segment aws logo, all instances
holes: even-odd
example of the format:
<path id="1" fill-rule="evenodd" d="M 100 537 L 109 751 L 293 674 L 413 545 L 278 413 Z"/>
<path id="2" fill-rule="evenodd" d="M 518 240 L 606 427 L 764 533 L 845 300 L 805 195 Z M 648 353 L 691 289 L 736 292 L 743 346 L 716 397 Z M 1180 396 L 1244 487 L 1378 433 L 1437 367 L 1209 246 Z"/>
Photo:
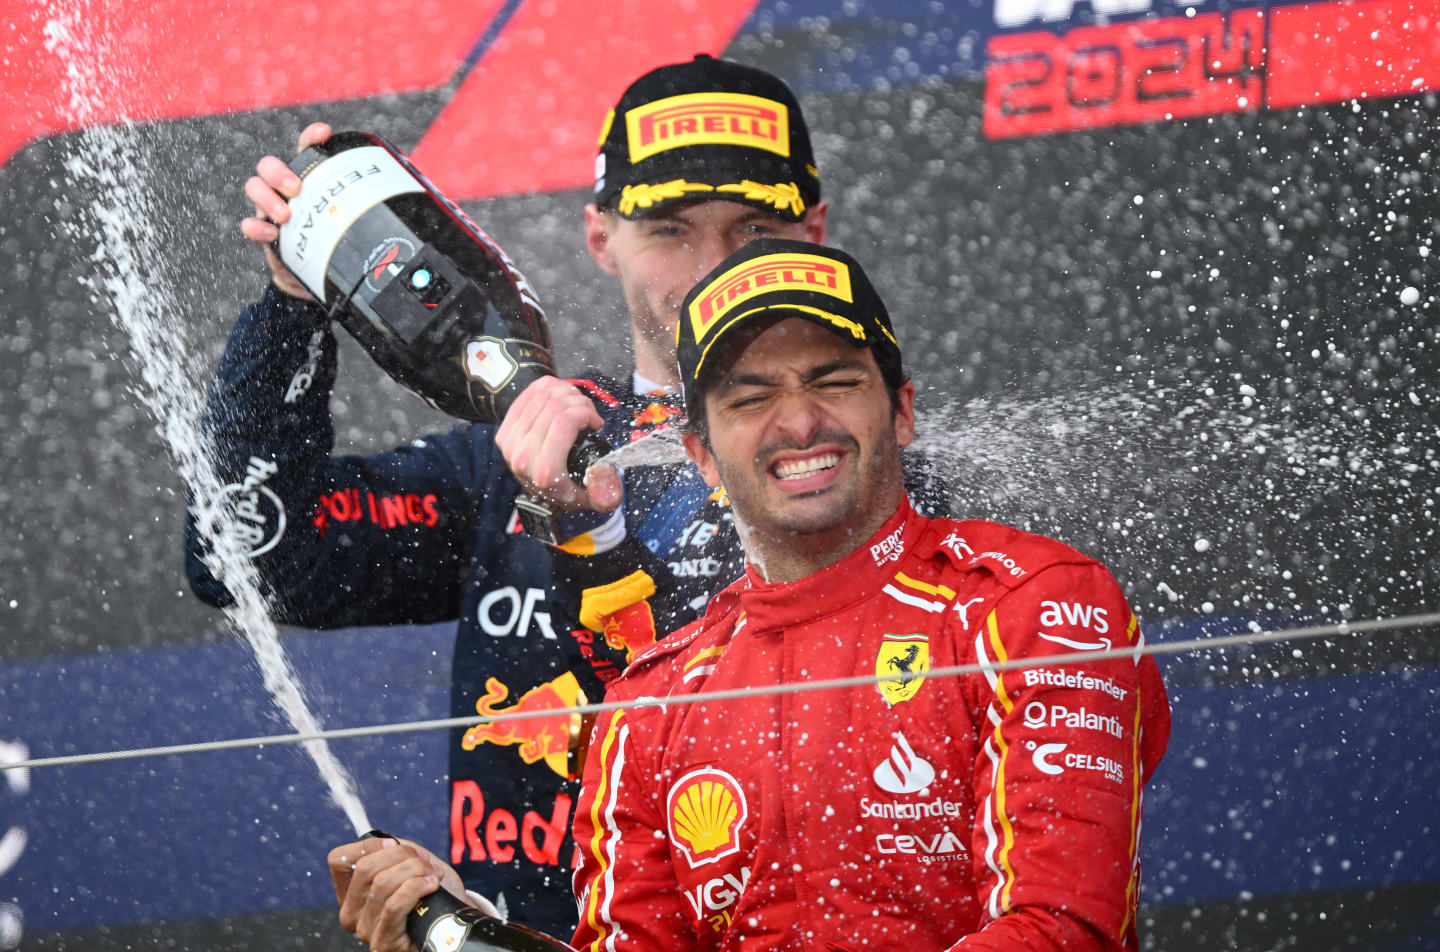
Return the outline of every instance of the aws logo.
<path id="1" fill-rule="evenodd" d="M 1042 610 L 1039 623 L 1046 627 L 1068 626 L 1088 628 L 1099 634 L 1106 634 L 1109 630 L 1106 609 L 1084 604 L 1069 602 L 1044 601 L 1039 604 Z"/>
<path id="2" fill-rule="evenodd" d="M 671 786 L 666 809 L 671 841 L 684 853 L 692 868 L 715 861 L 739 851 L 739 833 L 749 813 L 743 788 L 734 777 L 723 770 L 706 767 L 689 772 Z"/>

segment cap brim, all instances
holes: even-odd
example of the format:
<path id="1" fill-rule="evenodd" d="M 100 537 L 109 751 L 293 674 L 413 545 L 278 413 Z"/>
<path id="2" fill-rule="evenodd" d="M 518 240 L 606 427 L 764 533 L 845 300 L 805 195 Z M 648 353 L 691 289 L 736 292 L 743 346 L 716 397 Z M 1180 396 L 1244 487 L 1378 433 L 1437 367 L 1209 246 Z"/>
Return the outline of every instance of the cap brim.
<path id="1" fill-rule="evenodd" d="M 816 307 L 786 303 L 765 306 L 741 313 L 711 333 L 693 372 L 695 383 L 701 384 L 715 367 L 725 362 L 725 355 L 731 353 L 736 345 L 744 343 L 745 337 L 736 336 L 743 330 L 758 333 L 784 319 L 799 318 L 830 330 L 858 348 L 870 347 L 865 329 L 847 318 Z"/>
<path id="2" fill-rule="evenodd" d="M 682 206 L 707 201 L 729 201 L 752 206 L 784 221 L 802 221 L 809 205 L 796 182 L 768 183 L 753 179 L 754 171 L 710 169 L 700 171 L 689 169 L 672 177 L 656 176 L 654 181 L 627 185 L 607 200 L 606 205 L 626 219 L 637 220 L 663 214 Z"/>

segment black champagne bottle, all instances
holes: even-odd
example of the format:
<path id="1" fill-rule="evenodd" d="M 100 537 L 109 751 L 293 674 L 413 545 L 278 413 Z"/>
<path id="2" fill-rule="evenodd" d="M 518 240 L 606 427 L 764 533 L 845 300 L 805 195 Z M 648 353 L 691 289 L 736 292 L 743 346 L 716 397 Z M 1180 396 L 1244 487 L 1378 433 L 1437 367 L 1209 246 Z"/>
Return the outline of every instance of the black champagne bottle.
<path id="1" fill-rule="evenodd" d="M 467 420 L 498 424 L 519 392 L 539 377 L 555 374 L 549 327 L 533 288 L 503 250 L 458 207 L 437 190 L 392 143 L 376 134 L 342 131 L 300 153 L 289 164 L 303 182 L 299 195 L 289 201 L 291 214 L 273 247 L 283 263 L 389 375 L 445 413 Z M 611 449 L 596 433 L 584 433 L 568 455 L 571 474 L 581 479 L 587 466 Z"/>

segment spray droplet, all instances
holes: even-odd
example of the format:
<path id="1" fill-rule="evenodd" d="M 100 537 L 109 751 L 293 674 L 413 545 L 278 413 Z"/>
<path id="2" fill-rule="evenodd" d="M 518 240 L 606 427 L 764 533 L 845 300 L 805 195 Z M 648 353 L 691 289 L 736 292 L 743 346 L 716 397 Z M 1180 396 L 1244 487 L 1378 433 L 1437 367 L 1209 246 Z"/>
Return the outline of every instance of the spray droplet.
<path id="1" fill-rule="evenodd" d="M 1209 549 L 1210 543 L 1208 539 L 1202 538 L 1197 538 L 1194 543 L 1194 548 L 1197 553 L 1204 553 Z"/>
<path id="2" fill-rule="evenodd" d="M 1419 301 L 1420 293 L 1418 289 L 1412 286 L 1408 286 L 1400 292 L 1400 299 L 1401 303 L 1408 306 L 1416 304 Z"/>

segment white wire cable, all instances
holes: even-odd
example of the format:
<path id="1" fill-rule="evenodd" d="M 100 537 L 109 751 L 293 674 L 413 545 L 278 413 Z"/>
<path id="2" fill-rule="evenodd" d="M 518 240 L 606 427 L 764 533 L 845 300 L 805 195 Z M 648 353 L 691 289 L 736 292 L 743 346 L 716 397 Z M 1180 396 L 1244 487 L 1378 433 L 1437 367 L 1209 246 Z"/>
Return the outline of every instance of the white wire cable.
<path id="1" fill-rule="evenodd" d="M 606 702 L 508 714 L 446 718 L 326 730 L 312 733 L 264 736 L 33 759 L 0 764 L 0 771 L 72 765 L 223 750 L 413 732 L 541 717 L 548 718 L 635 708 L 712 702 L 771 695 L 872 686 L 892 678 L 885 675 L 866 675 L 831 679 L 819 679 L 641 699 L 625 702 Z M 1355 635 L 1378 631 L 1440 625 L 1440 612 L 1277 630 L 1260 630 L 1241 634 L 1172 642 L 1148 643 L 1135 648 L 1114 648 L 991 662 L 984 669 L 999 671 L 1059 664 L 1090 663 L 1108 659 L 1180 654 L 1195 651 L 1222 649 L 1260 643 L 1278 643 L 1326 637 Z M 982 672 L 981 664 L 931 668 L 925 678 L 955 677 Z"/>

